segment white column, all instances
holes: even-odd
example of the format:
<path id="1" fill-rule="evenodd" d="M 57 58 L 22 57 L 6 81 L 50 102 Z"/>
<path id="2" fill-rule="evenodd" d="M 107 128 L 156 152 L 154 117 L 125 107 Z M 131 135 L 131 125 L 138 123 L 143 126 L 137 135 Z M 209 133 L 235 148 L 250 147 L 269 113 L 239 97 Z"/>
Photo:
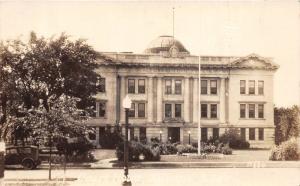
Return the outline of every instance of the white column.
<path id="1" fill-rule="evenodd" d="M 220 80 L 220 86 L 219 84 L 220 90 L 219 92 L 220 96 L 219 94 L 220 102 L 219 111 L 220 121 L 221 123 L 225 123 L 226 118 L 225 117 L 226 110 L 225 105 L 226 92 L 225 91 L 225 80 L 226 79 L 222 78 Z"/>
<path id="2" fill-rule="evenodd" d="M 147 114 L 148 122 L 151 123 L 153 122 L 153 77 L 149 77 L 148 80 L 148 90 L 147 88 L 148 92 L 147 90 L 148 94 L 148 101 L 147 106 L 148 104 Z"/>
<path id="3" fill-rule="evenodd" d="M 198 108 L 198 78 L 194 78 L 193 81 L 193 123 L 197 123 L 198 121 L 198 113 L 199 115 Z"/>
<path id="4" fill-rule="evenodd" d="M 162 79 L 163 78 L 159 77 L 157 79 L 157 123 L 163 122 L 162 121 Z"/>
<path id="5" fill-rule="evenodd" d="M 189 115 L 190 111 L 189 102 L 190 98 L 189 100 L 189 78 L 187 77 L 185 77 L 184 88 L 184 121 L 186 122 L 190 122 L 190 118 Z"/>
<path id="6" fill-rule="evenodd" d="M 123 76 L 119 77 L 121 78 L 121 82 L 120 97 L 120 123 L 124 124 L 125 122 L 125 111 L 122 105 L 122 102 L 126 95 L 126 84 L 125 77 Z"/>

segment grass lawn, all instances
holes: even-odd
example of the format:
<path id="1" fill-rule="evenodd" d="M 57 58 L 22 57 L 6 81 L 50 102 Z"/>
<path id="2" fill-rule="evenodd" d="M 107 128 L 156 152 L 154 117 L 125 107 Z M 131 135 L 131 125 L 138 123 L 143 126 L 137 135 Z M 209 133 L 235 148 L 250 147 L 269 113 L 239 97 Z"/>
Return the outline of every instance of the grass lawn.
<path id="1" fill-rule="evenodd" d="M 194 156 L 188 156 L 168 155 L 162 155 L 161 157 L 161 161 L 164 162 L 195 162 L 202 161 L 200 162 L 207 161 L 211 161 L 216 162 L 214 161 L 227 162 L 237 162 L 256 161 L 269 161 L 269 157 L 270 151 L 268 150 L 253 150 L 249 149 L 251 150 L 233 150 L 233 154 L 231 155 L 225 155 L 222 157 L 219 155 L 208 155 L 209 157 L 205 159 L 193 157 Z"/>

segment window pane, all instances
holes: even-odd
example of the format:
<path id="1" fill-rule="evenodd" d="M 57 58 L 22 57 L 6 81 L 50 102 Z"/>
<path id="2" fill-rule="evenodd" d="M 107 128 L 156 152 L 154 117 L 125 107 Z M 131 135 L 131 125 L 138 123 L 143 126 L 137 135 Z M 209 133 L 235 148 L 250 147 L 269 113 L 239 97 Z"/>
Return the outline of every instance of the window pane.
<path id="1" fill-rule="evenodd" d="M 130 136 L 130 140 L 134 140 L 134 127 L 130 127 L 129 130 Z"/>
<path id="2" fill-rule="evenodd" d="M 259 140 L 264 140 L 264 128 L 259 128 Z"/>
<path id="3" fill-rule="evenodd" d="M 105 117 L 106 110 L 106 106 L 105 102 L 99 102 L 99 117 Z"/>
<path id="4" fill-rule="evenodd" d="M 140 136 L 139 134 L 140 141 L 145 141 L 146 139 L 146 127 L 140 127 Z"/>
<path id="5" fill-rule="evenodd" d="M 218 139 L 219 137 L 219 128 L 213 128 L 213 139 Z"/>
<path id="6" fill-rule="evenodd" d="M 249 118 L 255 118 L 255 104 L 249 104 Z"/>
<path id="7" fill-rule="evenodd" d="M 175 94 L 181 94 L 182 90 L 181 92 L 182 88 L 182 83 L 181 82 L 183 81 L 179 80 L 176 80 L 175 83 Z"/>
<path id="8" fill-rule="evenodd" d="M 138 106 L 138 117 L 145 117 L 145 103 L 139 103 Z"/>
<path id="9" fill-rule="evenodd" d="M 165 93 L 168 94 L 172 94 L 172 84 L 171 86 L 172 82 L 172 81 L 168 79 L 169 80 L 165 80 Z"/>
<path id="10" fill-rule="evenodd" d="M 135 93 L 135 80 L 133 79 L 128 79 L 128 93 Z"/>
<path id="11" fill-rule="evenodd" d="M 241 128 L 241 139 L 246 140 L 246 129 L 245 128 Z"/>
<path id="12" fill-rule="evenodd" d="M 201 141 L 207 141 L 207 128 L 201 128 Z"/>
<path id="13" fill-rule="evenodd" d="M 210 83 L 210 94 L 217 94 L 217 81 L 215 80 L 211 80 Z"/>
<path id="14" fill-rule="evenodd" d="M 258 81 L 258 94 L 263 95 L 264 93 L 264 81 Z"/>
<path id="15" fill-rule="evenodd" d="M 175 117 L 177 118 L 181 118 L 181 104 L 175 104 Z"/>
<path id="16" fill-rule="evenodd" d="M 128 116 L 131 117 L 135 117 L 135 103 L 132 103 L 131 105 L 131 109 L 129 109 Z"/>
<path id="17" fill-rule="evenodd" d="M 250 80 L 249 83 L 249 94 L 255 94 L 255 81 L 254 80 Z"/>
<path id="18" fill-rule="evenodd" d="M 143 79 L 139 79 L 138 82 L 138 93 L 145 93 L 145 80 Z"/>
<path id="19" fill-rule="evenodd" d="M 240 83 L 240 94 L 245 94 L 246 92 L 246 81 L 245 80 L 241 80 Z"/>
<path id="20" fill-rule="evenodd" d="M 207 104 L 201 104 L 201 118 L 207 118 Z"/>
<path id="21" fill-rule="evenodd" d="M 240 118 L 245 118 L 246 112 L 246 105 L 244 104 L 240 104 Z"/>
<path id="22" fill-rule="evenodd" d="M 258 117 L 260 118 L 264 118 L 264 105 L 263 104 L 259 104 L 258 107 Z"/>
<path id="23" fill-rule="evenodd" d="M 97 89 L 98 87 L 99 92 L 105 92 L 105 78 L 98 78 L 96 83 Z"/>
<path id="24" fill-rule="evenodd" d="M 207 80 L 201 80 L 201 94 L 207 94 Z"/>
<path id="25" fill-rule="evenodd" d="M 167 118 L 171 118 L 172 116 L 172 107 L 171 109 L 172 105 L 170 104 L 165 104 L 165 117 Z"/>
<path id="26" fill-rule="evenodd" d="M 249 128 L 249 140 L 255 140 L 255 128 Z"/>
<path id="27" fill-rule="evenodd" d="M 211 118 L 217 118 L 217 104 L 211 104 Z"/>

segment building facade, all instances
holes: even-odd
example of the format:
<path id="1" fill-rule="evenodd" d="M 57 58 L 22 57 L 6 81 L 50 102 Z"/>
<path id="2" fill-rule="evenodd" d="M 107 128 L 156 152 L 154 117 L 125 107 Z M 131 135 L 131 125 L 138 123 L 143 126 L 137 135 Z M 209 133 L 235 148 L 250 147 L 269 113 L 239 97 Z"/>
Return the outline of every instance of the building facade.
<path id="1" fill-rule="evenodd" d="M 125 120 L 125 113 L 122 107 L 122 101 L 127 94 L 132 100 L 132 107 L 129 114 L 130 130 L 130 137 L 139 139 L 156 137 L 164 141 L 188 143 L 196 143 L 198 138 L 198 121 L 200 117 L 201 131 L 201 140 L 205 141 L 211 138 L 217 138 L 229 128 L 236 128 L 240 133 L 241 137 L 248 141 L 252 147 L 267 148 L 274 144 L 273 97 L 273 76 L 278 67 L 271 59 L 252 54 L 242 57 L 214 56 L 192 56 L 179 41 L 170 36 L 161 36 L 151 42 L 143 54 L 123 53 L 101 53 L 105 56 L 97 61 L 101 67 L 95 70 L 103 77 L 98 81 L 103 90 L 96 95 L 96 116 L 87 122 L 89 126 L 95 127 L 96 131 L 94 142 L 98 146 L 100 137 L 107 130 L 116 125 L 124 126 Z M 201 78 L 199 83 L 199 61 L 201 65 Z M 199 109 L 199 98 L 201 103 Z"/>

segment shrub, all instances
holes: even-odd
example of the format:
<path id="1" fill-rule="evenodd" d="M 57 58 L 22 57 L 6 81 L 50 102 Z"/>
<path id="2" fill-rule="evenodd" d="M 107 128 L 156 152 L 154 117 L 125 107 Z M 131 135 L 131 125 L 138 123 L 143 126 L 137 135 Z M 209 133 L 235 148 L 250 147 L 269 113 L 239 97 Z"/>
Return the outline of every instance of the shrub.
<path id="1" fill-rule="evenodd" d="M 93 145 L 84 137 L 80 137 L 82 138 L 77 138 L 77 140 L 72 143 L 67 143 L 67 140 L 64 138 L 57 139 L 56 146 L 57 149 L 59 154 L 66 154 L 67 156 L 67 161 L 72 162 L 90 162 L 95 160 L 93 155 L 90 151 L 93 149 Z"/>
<path id="2" fill-rule="evenodd" d="M 186 145 L 186 144 L 184 145 L 180 144 L 176 146 L 177 151 L 179 154 L 186 153 L 193 153 L 197 152 L 197 148 L 196 148 L 191 145 Z"/>
<path id="3" fill-rule="evenodd" d="M 282 143 L 282 144 L 278 146 L 274 146 L 271 150 L 270 158 L 268 159 L 273 160 L 298 160 L 300 155 L 298 150 L 298 146 L 297 141 L 295 138 L 291 138 L 291 139 L 287 141 Z"/>
<path id="4" fill-rule="evenodd" d="M 123 141 L 121 134 L 119 132 L 115 131 L 114 132 L 106 131 L 104 134 L 99 137 L 100 138 L 99 141 L 101 147 L 105 149 L 115 149 L 119 143 Z"/>
<path id="5" fill-rule="evenodd" d="M 153 148 L 149 145 L 145 145 L 139 142 L 134 141 L 130 141 L 129 143 L 128 141 L 129 153 L 129 157 L 128 155 L 129 161 L 140 161 L 140 156 L 143 155 L 144 157 L 144 161 L 159 161 L 160 159 L 160 155 L 158 147 L 153 147 Z M 116 151 L 116 155 L 119 161 L 123 160 L 124 158 L 124 144 L 122 141 L 117 147 Z"/>
<path id="6" fill-rule="evenodd" d="M 231 129 L 226 130 L 224 134 L 220 136 L 219 140 L 220 142 L 225 144 L 229 144 L 229 147 L 235 149 L 248 149 L 250 146 L 249 142 L 248 142 L 241 138 L 239 134 L 239 130 L 234 128 L 229 128 Z"/>
<path id="7" fill-rule="evenodd" d="M 159 143 L 161 144 L 157 144 L 159 148 L 160 152 L 160 154 L 165 155 L 176 154 L 178 152 L 176 146 L 176 144 L 166 143 Z"/>
<path id="8" fill-rule="evenodd" d="M 221 147 L 221 153 L 225 155 L 231 155 L 232 153 L 232 149 L 228 146 L 230 145 L 226 145 L 223 147 Z"/>

